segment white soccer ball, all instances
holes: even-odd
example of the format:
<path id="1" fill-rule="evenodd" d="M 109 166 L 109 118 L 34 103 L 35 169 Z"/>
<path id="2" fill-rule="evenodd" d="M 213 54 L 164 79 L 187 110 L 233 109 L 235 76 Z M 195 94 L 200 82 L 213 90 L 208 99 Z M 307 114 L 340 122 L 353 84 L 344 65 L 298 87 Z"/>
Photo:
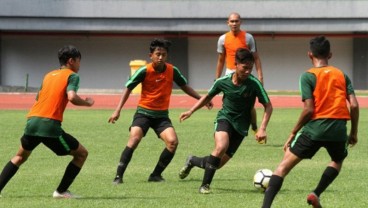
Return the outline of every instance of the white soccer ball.
<path id="1" fill-rule="evenodd" d="M 273 172 L 271 170 L 267 169 L 261 169 L 257 170 L 254 176 L 253 180 L 253 184 L 255 188 L 259 190 L 264 191 L 266 190 L 269 184 L 269 182 Z"/>

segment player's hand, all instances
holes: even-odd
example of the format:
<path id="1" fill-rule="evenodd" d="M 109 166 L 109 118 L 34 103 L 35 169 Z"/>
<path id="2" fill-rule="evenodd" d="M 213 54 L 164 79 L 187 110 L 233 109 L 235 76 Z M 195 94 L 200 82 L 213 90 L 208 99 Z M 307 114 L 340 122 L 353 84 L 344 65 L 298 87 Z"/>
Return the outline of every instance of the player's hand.
<path id="1" fill-rule="evenodd" d="M 206 106 L 210 111 L 213 107 L 213 103 L 211 100 L 210 102 L 206 104 Z"/>
<path id="2" fill-rule="evenodd" d="M 265 131 L 263 130 L 258 130 L 255 134 L 255 138 L 258 143 L 261 144 L 266 144 L 267 142 L 267 135 Z"/>
<path id="3" fill-rule="evenodd" d="M 187 111 L 183 113 L 182 112 L 179 118 L 180 122 L 181 122 L 187 119 L 191 116 L 192 112 L 191 111 Z"/>
<path id="4" fill-rule="evenodd" d="M 108 123 L 110 123 L 114 124 L 116 120 L 117 121 L 118 120 L 120 116 L 120 112 L 115 111 L 110 117 L 108 121 Z"/>
<path id="5" fill-rule="evenodd" d="M 351 147 L 355 146 L 358 141 L 357 135 L 349 135 L 348 142 L 350 146 Z"/>
<path id="6" fill-rule="evenodd" d="M 95 102 L 93 98 L 89 97 L 86 97 L 85 100 L 87 102 L 87 106 L 92 106 L 94 103 Z"/>

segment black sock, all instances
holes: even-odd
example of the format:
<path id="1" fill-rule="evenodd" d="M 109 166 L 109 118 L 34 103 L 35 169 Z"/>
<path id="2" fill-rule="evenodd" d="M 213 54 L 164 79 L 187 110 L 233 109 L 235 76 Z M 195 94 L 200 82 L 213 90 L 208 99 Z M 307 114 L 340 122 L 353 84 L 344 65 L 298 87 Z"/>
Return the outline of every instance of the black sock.
<path id="1" fill-rule="evenodd" d="M 121 155 L 121 156 L 117 169 L 116 177 L 122 178 L 125 171 L 132 157 L 134 151 L 135 150 L 126 146 Z"/>
<path id="2" fill-rule="evenodd" d="M 331 184 L 338 175 L 340 173 L 335 168 L 328 166 L 325 170 L 320 179 L 319 183 L 314 191 L 314 193 L 318 196 L 320 196 L 321 193 L 325 191 L 327 187 Z"/>
<path id="3" fill-rule="evenodd" d="M 14 165 L 10 160 L 4 167 L 1 173 L 0 178 L 0 193 L 4 187 L 5 187 L 8 182 L 15 174 L 19 168 L 19 167 L 15 165 Z"/>
<path id="4" fill-rule="evenodd" d="M 209 157 L 210 156 L 200 157 L 193 156 L 191 160 L 191 164 L 194 166 L 204 169 L 205 169 L 205 166 Z"/>
<path id="5" fill-rule="evenodd" d="M 158 162 L 154 170 L 151 175 L 157 176 L 162 174 L 162 173 L 171 161 L 173 158 L 175 153 L 170 152 L 169 150 L 165 148 L 161 154 Z"/>
<path id="6" fill-rule="evenodd" d="M 208 184 L 208 185 L 211 184 L 211 183 L 216 171 L 220 164 L 221 158 L 220 158 L 210 155 L 208 158 L 205 168 L 204 177 L 203 176 L 202 186 Z"/>
<path id="7" fill-rule="evenodd" d="M 272 175 L 270 180 L 269 185 L 265 192 L 264 197 L 262 208 L 270 208 L 273 201 L 277 193 L 278 193 L 282 186 L 283 182 L 284 179 L 281 177 L 276 175 Z"/>
<path id="8" fill-rule="evenodd" d="M 60 193 L 62 193 L 68 190 L 69 187 L 73 182 L 76 177 L 79 173 L 81 169 L 82 168 L 80 168 L 71 162 L 70 162 L 66 169 L 63 177 L 57 189 L 56 190 Z"/>

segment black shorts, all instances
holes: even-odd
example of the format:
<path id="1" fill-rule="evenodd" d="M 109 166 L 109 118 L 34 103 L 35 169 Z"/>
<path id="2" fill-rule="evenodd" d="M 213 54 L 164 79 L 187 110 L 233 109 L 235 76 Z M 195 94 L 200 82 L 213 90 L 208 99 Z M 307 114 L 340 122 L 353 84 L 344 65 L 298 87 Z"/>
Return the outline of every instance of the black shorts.
<path id="1" fill-rule="evenodd" d="M 21 138 L 21 144 L 24 149 L 28 151 L 32 151 L 41 143 L 42 143 L 55 153 L 55 154 L 60 156 L 69 154 L 71 150 L 75 150 L 78 148 L 79 144 L 78 140 L 69 134 L 68 134 L 63 131 L 61 136 L 59 138 L 51 137 L 43 137 L 35 136 L 23 135 Z"/>
<path id="2" fill-rule="evenodd" d="M 332 161 L 338 162 L 342 162 L 347 156 L 348 152 L 347 148 L 348 146 L 347 142 L 320 141 L 316 141 L 311 139 L 306 135 L 302 133 L 303 134 L 298 134 L 295 139 L 292 143 L 290 149 L 290 151 L 300 158 L 305 159 L 311 159 L 321 147 L 325 147 L 327 151 L 330 156 Z"/>
<path id="3" fill-rule="evenodd" d="M 157 136 L 160 137 L 160 134 L 166 129 L 170 127 L 173 127 L 170 119 L 166 117 L 160 118 L 155 118 L 151 117 L 138 113 L 137 112 L 134 116 L 133 121 L 131 127 L 135 127 L 136 126 L 141 128 L 143 132 L 144 136 L 145 136 L 148 131 L 150 127 L 154 130 Z"/>
<path id="4" fill-rule="evenodd" d="M 216 132 L 221 131 L 227 132 L 229 136 L 229 145 L 227 151 L 226 149 L 226 153 L 231 159 L 233 156 L 236 152 L 242 142 L 244 138 L 244 136 L 240 135 L 233 127 L 230 123 L 230 122 L 224 119 L 220 119 L 222 120 L 218 120 L 216 124 Z"/>

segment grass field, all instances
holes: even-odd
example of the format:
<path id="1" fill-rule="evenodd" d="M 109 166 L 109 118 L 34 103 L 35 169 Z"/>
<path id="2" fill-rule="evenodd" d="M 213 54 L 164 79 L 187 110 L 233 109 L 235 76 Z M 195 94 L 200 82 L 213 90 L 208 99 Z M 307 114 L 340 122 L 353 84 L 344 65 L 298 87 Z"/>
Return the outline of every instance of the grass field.
<path id="1" fill-rule="evenodd" d="M 20 169 L 4 189 L 0 201 L 0 207 L 8 208 L 59 207 L 182 207 L 244 207 L 249 208 L 260 207 L 263 199 L 263 194 L 256 190 L 252 184 L 253 174 L 260 168 L 274 169 L 282 158 L 283 154 L 282 147 L 301 110 L 299 109 L 275 109 L 268 128 L 269 141 L 267 145 L 258 145 L 252 136 L 248 137 L 240 147 L 233 159 L 224 167 L 217 172 L 211 186 L 213 194 L 207 195 L 199 195 L 198 190 L 204 171 L 200 169 L 193 169 L 190 175 L 184 180 L 178 179 L 178 172 L 184 163 L 188 153 L 201 156 L 210 154 L 213 147 L 213 122 L 217 110 L 200 110 L 184 123 L 178 123 L 178 117 L 182 110 L 171 110 L 170 115 L 176 128 L 180 143 L 175 157 L 163 174 L 167 182 L 161 183 L 148 183 L 147 178 L 153 169 L 164 146 L 163 142 L 159 141 L 151 129 L 135 152 L 124 178 L 124 184 L 117 186 L 112 185 L 112 181 L 120 155 L 127 141 L 128 129 L 134 110 L 124 110 L 119 121 L 114 125 L 108 124 L 107 120 L 112 110 L 67 110 L 64 117 L 63 128 L 76 137 L 89 151 L 89 156 L 83 169 L 70 188 L 71 191 L 84 197 L 76 200 L 56 200 L 52 198 L 52 193 L 57 186 L 71 157 L 58 157 L 41 145 L 35 150 L 29 160 Z M 339 176 L 321 197 L 322 206 L 329 208 L 367 207 L 368 203 L 364 196 L 368 192 L 367 181 L 368 162 L 366 162 L 368 145 L 366 128 L 368 115 L 368 109 L 361 109 L 359 141 L 356 147 L 350 149 L 349 155 Z M 321 150 L 312 160 L 303 161 L 288 175 L 281 190 L 274 203 L 274 208 L 301 207 L 308 207 L 306 203 L 306 195 L 315 187 L 329 159 L 325 150 Z M 19 139 L 24 128 L 26 111 L 9 111 L 0 110 L 1 125 L 0 170 L 15 153 L 19 145 Z M 258 109 L 258 118 L 262 115 L 261 109 Z"/>

